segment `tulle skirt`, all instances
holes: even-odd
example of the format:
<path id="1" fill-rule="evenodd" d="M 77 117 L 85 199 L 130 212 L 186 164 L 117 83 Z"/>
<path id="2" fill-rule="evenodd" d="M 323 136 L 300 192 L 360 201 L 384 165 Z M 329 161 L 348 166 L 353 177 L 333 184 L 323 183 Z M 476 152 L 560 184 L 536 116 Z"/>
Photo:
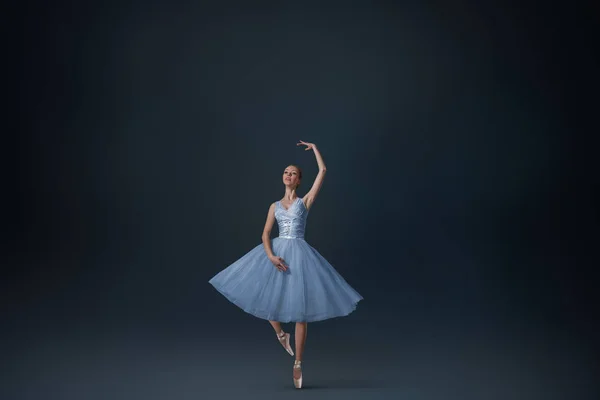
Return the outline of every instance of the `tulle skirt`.
<path id="1" fill-rule="evenodd" d="M 344 279 L 323 256 L 303 239 L 289 239 L 277 237 L 272 240 L 273 253 L 283 258 L 289 268 L 284 273 L 275 268 L 265 253 L 263 244 L 258 245 L 228 267 L 217 274 L 208 282 L 230 301 L 248 313 L 262 319 L 283 322 L 313 322 L 347 315 L 356 309 L 357 303 L 363 299 Z"/>

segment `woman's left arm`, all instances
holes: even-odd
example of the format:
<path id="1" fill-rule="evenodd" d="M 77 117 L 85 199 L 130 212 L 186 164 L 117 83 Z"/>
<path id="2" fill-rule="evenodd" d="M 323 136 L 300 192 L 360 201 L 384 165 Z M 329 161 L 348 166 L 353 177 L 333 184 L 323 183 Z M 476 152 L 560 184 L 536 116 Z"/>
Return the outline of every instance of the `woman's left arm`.
<path id="1" fill-rule="evenodd" d="M 311 209 L 310 208 L 321 188 L 326 172 L 326 167 L 322 157 L 317 147 L 314 143 L 310 143 L 299 141 L 298 145 L 304 145 L 308 147 L 304 150 L 313 150 L 319 167 L 319 171 L 311 188 L 308 193 L 304 196 L 303 200 L 305 205 L 307 209 Z"/>

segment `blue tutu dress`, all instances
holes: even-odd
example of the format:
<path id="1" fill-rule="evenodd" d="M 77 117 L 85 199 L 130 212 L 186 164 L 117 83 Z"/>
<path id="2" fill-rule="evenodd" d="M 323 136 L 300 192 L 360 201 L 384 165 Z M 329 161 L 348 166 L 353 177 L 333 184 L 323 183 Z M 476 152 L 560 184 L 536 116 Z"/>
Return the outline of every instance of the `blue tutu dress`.
<path id="1" fill-rule="evenodd" d="M 357 303 L 363 299 L 344 279 L 327 260 L 305 241 L 304 236 L 308 211 L 301 198 L 297 198 L 287 210 L 277 200 L 275 214 L 279 229 L 279 236 L 271 241 L 274 254 L 283 258 L 288 268 L 285 272 L 279 271 L 267 257 L 263 244 L 258 245 L 225 269 L 220 272 L 208 282 L 230 301 L 248 313 L 262 319 L 283 322 L 313 322 L 347 315 L 356 309 Z"/>

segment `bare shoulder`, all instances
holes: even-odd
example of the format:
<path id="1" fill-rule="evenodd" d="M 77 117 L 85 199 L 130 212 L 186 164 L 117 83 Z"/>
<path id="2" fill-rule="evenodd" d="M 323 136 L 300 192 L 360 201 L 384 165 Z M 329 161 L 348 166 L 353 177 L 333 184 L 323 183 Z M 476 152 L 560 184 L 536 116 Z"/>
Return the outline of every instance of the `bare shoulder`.
<path id="1" fill-rule="evenodd" d="M 275 208 L 276 204 L 274 201 L 273 203 L 271 203 L 267 212 L 267 219 L 273 219 L 275 214 L 276 206 Z"/>
<path id="2" fill-rule="evenodd" d="M 312 205 L 313 201 L 313 197 L 308 194 L 305 195 L 305 196 L 301 198 L 302 201 L 306 209 L 309 210 Z"/>

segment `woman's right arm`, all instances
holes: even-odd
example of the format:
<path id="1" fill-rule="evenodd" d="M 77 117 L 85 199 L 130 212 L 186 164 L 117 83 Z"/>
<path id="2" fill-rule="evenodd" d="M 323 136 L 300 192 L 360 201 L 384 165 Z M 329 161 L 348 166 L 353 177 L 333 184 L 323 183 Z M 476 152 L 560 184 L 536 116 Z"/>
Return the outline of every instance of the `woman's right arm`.
<path id="1" fill-rule="evenodd" d="M 272 250 L 271 241 L 270 236 L 272 228 L 274 224 L 275 218 L 274 211 L 275 213 L 275 202 L 270 207 L 268 213 L 262 236 L 262 240 L 266 254 L 269 259 L 274 265 L 278 270 L 283 271 L 287 270 L 287 266 L 285 262 L 281 257 L 275 256 Z"/>
<path id="2" fill-rule="evenodd" d="M 262 236 L 262 240 L 267 256 L 270 258 L 274 256 L 271 245 L 271 241 L 270 237 L 271 233 L 275 220 L 274 214 L 275 208 L 275 203 L 272 203 L 268 211 L 268 213 Z"/>

